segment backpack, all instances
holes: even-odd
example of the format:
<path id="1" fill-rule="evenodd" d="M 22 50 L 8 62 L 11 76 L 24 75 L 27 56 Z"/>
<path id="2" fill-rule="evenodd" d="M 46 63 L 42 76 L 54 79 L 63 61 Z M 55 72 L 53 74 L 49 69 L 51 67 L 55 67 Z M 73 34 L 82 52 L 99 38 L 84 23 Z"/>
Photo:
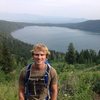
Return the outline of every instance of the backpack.
<path id="1" fill-rule="evenodd" d="M 26 74 L 24 82 L 25 86 L 25 100 L 27 100 L 27 98 L 30 94 L 28 88 L 28 81 L 30 73 L 30 71 L 32 64 L 29 64 L 26 69 Z M 44 77 L 45 83 L 47 86 L 48 84 L 48 79 L 49 71 L 51 67 L 51 65 L 47 62 L 46 61 L 47 67 Z M 45 99 L 45 100 L 49 100 L 50 96 L 49 98 L 49 94 Z M 50 95 L 50 90 L 48 90 L 48 91 Z"/>

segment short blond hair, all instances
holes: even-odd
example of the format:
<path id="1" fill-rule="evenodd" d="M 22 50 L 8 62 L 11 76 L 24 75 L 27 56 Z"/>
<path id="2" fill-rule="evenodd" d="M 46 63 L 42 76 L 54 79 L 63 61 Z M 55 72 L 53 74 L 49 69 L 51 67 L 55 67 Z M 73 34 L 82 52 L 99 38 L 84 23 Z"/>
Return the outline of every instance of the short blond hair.
<path id="1" fill-rule="evenodd" d="M 41 51 L 46 52 L 47 57 L 49 54 L 50 56 L 50 51 L 49 51 L 47 46 L 45 44 L 41 43 L 38 43 L 34 45 L 32 50 L 31 51 L 33 55 L 35 51 Z"/>

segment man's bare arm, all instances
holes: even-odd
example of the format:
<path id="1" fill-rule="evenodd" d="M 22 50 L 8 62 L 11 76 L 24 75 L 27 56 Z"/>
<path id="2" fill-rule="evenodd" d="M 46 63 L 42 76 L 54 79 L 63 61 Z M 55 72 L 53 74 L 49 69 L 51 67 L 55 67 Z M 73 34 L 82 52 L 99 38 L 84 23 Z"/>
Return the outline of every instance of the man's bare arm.
<path id="1" fill-rule="evenodd" d="M 58 86 L 59 85 L 55 84 L 51 86 L 51 99 L 49 100 L 57 100 L 58 90 Z"/>

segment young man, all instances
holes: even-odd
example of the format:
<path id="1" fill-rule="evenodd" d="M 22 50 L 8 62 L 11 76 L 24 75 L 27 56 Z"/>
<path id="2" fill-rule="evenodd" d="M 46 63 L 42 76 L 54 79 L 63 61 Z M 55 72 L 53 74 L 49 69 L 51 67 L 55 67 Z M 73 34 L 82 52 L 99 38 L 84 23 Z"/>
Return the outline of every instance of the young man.
<path id="1" fill-rule="evenodd" d="M 56 70 L 47 63 L 46 64 L 46 60 L 48 56 L 50 53 L 47 47 L 46 46 L 46 45 L 40 43 L 35 45 L 34 46 L 32 51 L 31 49 L 32 55 L 32 56 L 34 63 L 30 65 L 30 68 L 24 68 L 21 72 L 19 79 L 19 100 L 57 100 L 58 84 L 58 82 Z M 27 72 L 29 74 L 27 79 L 26 80 L 26 76 Z"/>

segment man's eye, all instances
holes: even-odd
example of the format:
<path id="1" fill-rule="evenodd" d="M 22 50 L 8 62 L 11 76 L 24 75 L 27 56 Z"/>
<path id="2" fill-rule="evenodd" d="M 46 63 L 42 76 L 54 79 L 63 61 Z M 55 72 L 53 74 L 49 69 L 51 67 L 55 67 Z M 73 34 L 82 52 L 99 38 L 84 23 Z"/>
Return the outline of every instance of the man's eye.
<path id="1" fill-rule="evenodd" d="M 41 54 L 41 56 L 44 56 L 44 54 Z"/>
<path id="2" fill-rule="evenodd" d="M 35 56 L 39 56 L 39 54 L 34 54 Z"/>
<path id="3" fill-rule="evenodd" d="M 36 56 L 44 56 L 44 54 L 33 54 Z"/>

